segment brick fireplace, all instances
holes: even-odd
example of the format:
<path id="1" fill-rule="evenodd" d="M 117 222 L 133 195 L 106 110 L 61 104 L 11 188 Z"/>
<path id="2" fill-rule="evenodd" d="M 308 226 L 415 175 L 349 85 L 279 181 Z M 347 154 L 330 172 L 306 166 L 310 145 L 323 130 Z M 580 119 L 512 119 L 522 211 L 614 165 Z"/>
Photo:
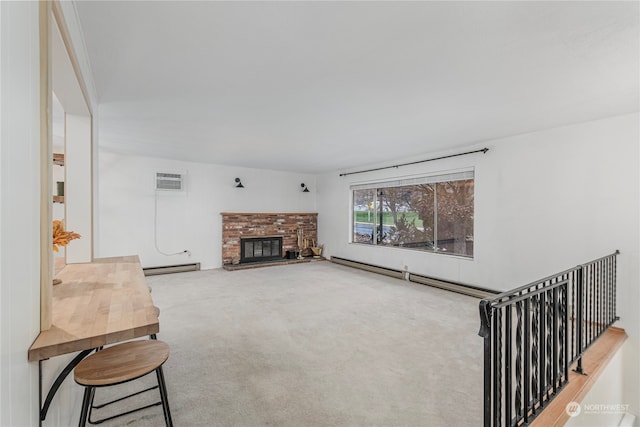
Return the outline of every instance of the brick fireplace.
<path id="1" fill-rule="evenodd" d="M 287 251 L 298 251 L 298 238 L 297 233 L 298 229 L 303 229 L 304 237 L 308 240 L 310 245 L 317 240 L 317 213 L 238 213 L 222 212 L 222 251 L 223 265 L 238 263 L 241 257 L 241 239 L 264 237 L 282 237 L 282 256 L 284 257 Z"/>

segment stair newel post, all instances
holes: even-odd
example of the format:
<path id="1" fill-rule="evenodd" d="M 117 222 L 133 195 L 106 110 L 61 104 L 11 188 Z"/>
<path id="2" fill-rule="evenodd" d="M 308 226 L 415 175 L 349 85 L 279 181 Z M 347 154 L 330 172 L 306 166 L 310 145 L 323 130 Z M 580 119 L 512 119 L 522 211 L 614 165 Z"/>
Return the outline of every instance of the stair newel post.
<path id="1" fill-rule="evenodd" d="M 492 404 L 491 400 L 492 392 L 492 374 L 491 364 L 492 360 L 491 349 L 491 309 L 490 300 L 482 299 L 479 306 L 481 323 L 479 332 L 479 336 L 483 337 L 484 359 L 484 387 L 483 410 L 484 427 L 491 427 L 491 410 Z"/>
<path id="2" fill-rule="evenodd" d="M 583 338 L 583 311 L 584 289 L 584 266 L 580 265 L 577 269 L 576 292 L 577 295 L 576 300 L 576 320 L 575 318 L 576 326 L 576 343 L 577 351 L 580 355 L 577 361 L 577 365 L 575 371 L 576 372 L 584 375 L 582 364 Z"/>

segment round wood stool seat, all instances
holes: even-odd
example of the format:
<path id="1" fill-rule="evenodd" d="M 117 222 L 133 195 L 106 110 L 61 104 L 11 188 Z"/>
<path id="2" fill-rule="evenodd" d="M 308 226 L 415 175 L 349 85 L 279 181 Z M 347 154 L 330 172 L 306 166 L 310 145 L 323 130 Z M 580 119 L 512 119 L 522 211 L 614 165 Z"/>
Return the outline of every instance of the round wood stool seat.
<path id="1" fill-rule="evenodd" d="M 93 424 L 89 411 L 92 405 L 95 388 L 114 385 L 134 380 L 155 371 L 157 375 L 161 401 L 147 407 L 162 403 L 166 425 L 171 426 L 172 424 L 162 369 L 162 366 L 169 357 L 169 347 L 167 343 L 153 339 L 147 340 L 133 341 L 115 345 L 92 354 L 80 362 L 74 370 L 74 378 L 77 383 L 85 387 L 85 393 L 79 426 L 84 426 L 88 419 Z M 143 407 L 136 410 L 147 409 Z"/>
<path id="2" fill-rule="evenodd" d="M 156 340 L 146 340 L 129 342 L 113 346 L 97 352 L 87 357 L 78 364 L 74 371 L 74 378 L 77 383 L 86 386 L 107 386 L 129 381 L 145 375 L 155 370 L 167 360 L 169 355 L 169 346 L 165 342 Z"/>

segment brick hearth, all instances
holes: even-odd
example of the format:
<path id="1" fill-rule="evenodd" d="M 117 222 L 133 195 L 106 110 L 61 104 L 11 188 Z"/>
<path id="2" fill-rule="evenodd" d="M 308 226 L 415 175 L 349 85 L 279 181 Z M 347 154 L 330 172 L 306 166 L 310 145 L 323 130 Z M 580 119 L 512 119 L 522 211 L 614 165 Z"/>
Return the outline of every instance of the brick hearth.
<path id="1" fill-rule="evenodd" d="M 246 238 L 268 236 L 283 236 L 283 256 L 288 251 L 297 251 L 297 230 L 301 228 L 304 230 L 304 236 L 310 243 L 317 240 L 317 213 L 236 213 L 222 212 L 222 251 L 223 265 L 231 264 L 240 259 L 240 238 Z"/>

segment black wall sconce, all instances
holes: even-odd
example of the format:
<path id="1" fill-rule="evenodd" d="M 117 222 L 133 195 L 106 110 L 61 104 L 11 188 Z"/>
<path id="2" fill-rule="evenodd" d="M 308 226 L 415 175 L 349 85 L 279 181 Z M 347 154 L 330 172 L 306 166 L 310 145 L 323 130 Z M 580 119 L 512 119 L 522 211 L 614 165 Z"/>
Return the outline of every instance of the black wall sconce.
<path id="1" fill-rule="evenodd" d="M 241 182 L 240 178 L 235 178 L 235 182 L 237 183 L 236 188 L 244 188 L 243 184 Z"/>
<path id="2" fill-rule="evenodd" d="M 303 183 L 301 183 L 301 187 L 303 188 L 302 192 L 308 192 L 306 193 L 310 192 L 306 185 Z"/>

